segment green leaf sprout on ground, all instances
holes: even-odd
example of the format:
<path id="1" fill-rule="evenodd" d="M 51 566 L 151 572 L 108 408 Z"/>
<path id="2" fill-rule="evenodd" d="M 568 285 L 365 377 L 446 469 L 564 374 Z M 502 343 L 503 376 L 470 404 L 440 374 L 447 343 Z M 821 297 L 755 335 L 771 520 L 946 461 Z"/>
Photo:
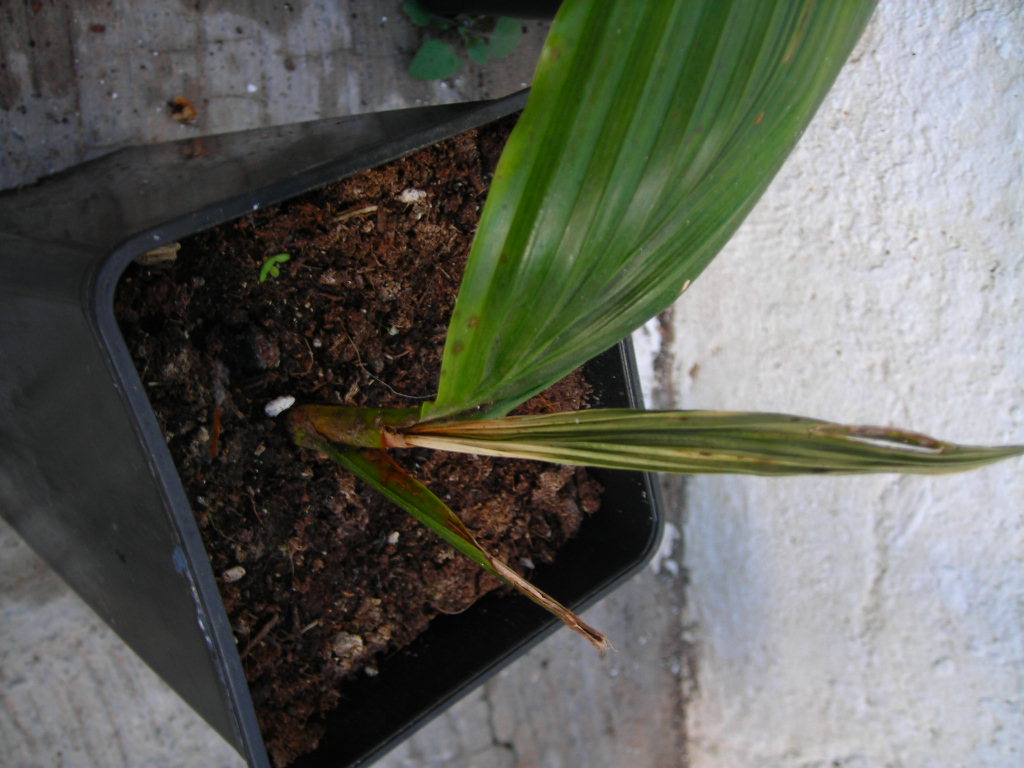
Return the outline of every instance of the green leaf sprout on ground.
<path id="1" fill-rule="evenodd" d="M 281 253 L 267 258 L 261 265 L 259 276 L 259 282 L 264 283 L 270 278 L 276 278 L 281 274 L 278 265 L 287 262 L 292 258 L 288 253 Z"/>
<path id="2" fill-rule="evenodd" d="M 507 56 L 517 47 L 522 37 L 522 25 L 518 20 L 502 17 L 496 19 L 486 16 L 462 14 L 452 17 L 440 16 L 433 13 L 416 0 L 406 0 L 401 4 L 404 13 L 414 24 L 441 36 L 426 38 L 410 65 L 409 73 L 415 78 L 429 80 L 453 77 L 461 71 L 466 62 L 459 54 L 453 41 L 461 43 L 470 59 L 479 64 L 485 64 L 492 60 Z"/>

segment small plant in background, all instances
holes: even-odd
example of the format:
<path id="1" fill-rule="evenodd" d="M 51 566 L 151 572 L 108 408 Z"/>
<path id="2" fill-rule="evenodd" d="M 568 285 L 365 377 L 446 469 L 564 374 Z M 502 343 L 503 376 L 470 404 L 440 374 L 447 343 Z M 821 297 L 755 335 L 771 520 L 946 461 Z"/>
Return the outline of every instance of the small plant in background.
<path id="1" fill-rule="evenodd" d="M 433 13 L 416 0 L 403 0 L 402 11 L 413 23 L 441 36 L 426 38 L 410 65 L 409 74 L 415 78 L 429 80 L 453 77 L 460 72 L 465 63 L 451 40 L 461 43 L 469 59 L 479 64 L 485 64 L 492 60 L 507 56 L 518 46 L 522 36 L 522 23 L 512 18 L 462 14 L 453 17 L 441 16 Z"/>
<path id="2" fill-rule="evenodd" d="M 290 261 L 291 257 L 288 253 L 282 253 L 269 257 L 262 263 L 259 274 L 259 282 L 264 283 L 270 278 L 277 278 L 280 274 L 280 269 L 278 265 Z"/>
<path id="3" fill-rule="evenodd" d="M 939 473 L 970 469 L 1023 453 L 1024 446 L 966 447 L 889 427 L 849 426 L 791 415 L 712 411 L 593 410 L 512 417 L 508 412 L 612 345 L 674 302 L 717 254 L 770 183 L 826 94 L 873 11 L 872 2 L 680 0 L 565 0 L 548 36 L 527 106 L 510 137 L 494 175 L 447 334 L 436 399 L 410 409 L 379 409 L 309 404 L 290 411 L 291 432 L 297 444 L 319 451 L 372 485 L 482 567 L 497 574 L 604 650 L 606 638 L 482 549 L 458 516 L 394 460 L 392 451 L 416 447 L 611 468 L 691 473 L 801 474 L 886 472 Z"/>

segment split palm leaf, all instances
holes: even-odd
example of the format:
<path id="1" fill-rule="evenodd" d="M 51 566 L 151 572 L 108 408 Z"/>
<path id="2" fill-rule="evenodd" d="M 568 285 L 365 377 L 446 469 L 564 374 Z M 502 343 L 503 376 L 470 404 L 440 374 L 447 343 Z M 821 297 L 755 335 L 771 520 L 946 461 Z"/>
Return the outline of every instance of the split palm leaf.
<path id="1" fill-rule="evenodd" d="M 350 445 L 337 445 L 318 430 L 331 428 L 316 418 L 326 409 L 314 407 L 309 409 L 297 409 L 291 416 L 292 433 L 296 444 L 318 451 L 357 476 L 442 538 L 455 549 L 557 617 L 567 625 L 585 637 L 603 654 L 610 646 L 605 635 L 585 623 L 573 612 L 525 579 L 504 562 L 488 553 L 462 521 L 446 504 L 396 462 L 387 451 Z M 365 431 L 372 442 L 374 435 L 381 436 L 381 432 Z M 359 409 L 344 409 L 348 414 L 359 415 Z"/>

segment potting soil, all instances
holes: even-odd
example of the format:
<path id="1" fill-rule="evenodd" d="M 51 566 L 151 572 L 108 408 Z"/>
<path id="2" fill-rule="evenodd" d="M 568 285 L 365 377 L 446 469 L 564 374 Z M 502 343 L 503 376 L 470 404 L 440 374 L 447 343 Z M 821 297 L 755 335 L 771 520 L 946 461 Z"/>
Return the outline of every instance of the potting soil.
<path id="1" fill-rule="evenodd" d="M 500 584 L 369 488 L 321 456 L 292 445 L 284 418 L 267 416 L 267 403 L 292 396 L 299 402 L 408 407 L 435 393 L 446 328 L 489 182 L 512 121 L 506 119 L 335 184 L 192 237 L 174 255 L 166 251 L 126 270 L 118 290 L 115 312 L 192 503 L 225 604 L 271 758 L 281 767 L 315 746 L 323 731 L 324 712 L 345 704 L 345 678 L 373 674 L 439 614 L 460 612 Z M 583 470 L 434 452 L 396 452 L 396 458 L 452 507 L 490 550 L 524 573 L 549 560 L 599 503 L 600 488 Z M 590 388 L 578 372 L 524 406 L 522 413 L 584 408 Z"/>

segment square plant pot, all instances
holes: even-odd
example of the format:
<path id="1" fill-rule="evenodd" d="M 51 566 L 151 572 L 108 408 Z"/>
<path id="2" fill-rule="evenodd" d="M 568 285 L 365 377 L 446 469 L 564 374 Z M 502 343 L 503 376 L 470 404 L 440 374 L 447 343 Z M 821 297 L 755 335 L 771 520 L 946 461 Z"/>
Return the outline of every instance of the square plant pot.
<path id="1" fill-rule="evenodd" d="M 421 108 L 255 130 L 123 150 L 82 165 L 32 186 L 0 194 L 0 514 L 162 678 L 254 766 L 270 766 L 239 655 L 191 507 L 114 317 L 113 296 L 120 274 L 137 255 L 515 112 L 524 106 L 525 92 L 495 101 Z M 346 683 L 344 704 L 329 718 L 321 746 L 294 765 L 355 766 L 373 760 L 558 627 L 558 622 L 527 600 L 493 593 L 462 614 L 438 617 L 424 635 L 380 665 L 380 674 Z M 580 609 L 595 601 L 642 566 L 654 550 L 662 528 L 655 482 L 646 474 L 592 470 L 605 489 L 602 506 L 560 552 L 555 564 L 538 568 L 532 580 L 570 606 Z M 641 400 L 629 340 L 589 363 L 597 403 L 604 407 L 635 405 Z"/>

